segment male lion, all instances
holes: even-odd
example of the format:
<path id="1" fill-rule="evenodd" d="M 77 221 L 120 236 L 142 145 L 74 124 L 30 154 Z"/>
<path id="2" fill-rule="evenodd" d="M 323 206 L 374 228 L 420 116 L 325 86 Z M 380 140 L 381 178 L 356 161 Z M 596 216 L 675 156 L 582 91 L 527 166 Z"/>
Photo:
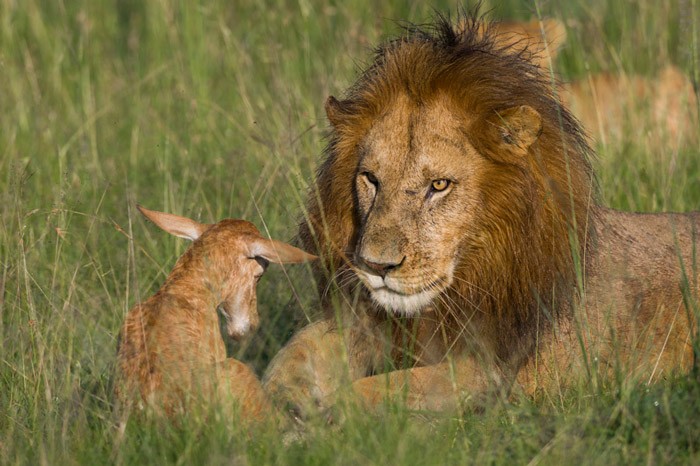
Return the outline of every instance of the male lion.
<path id="1" fill-rule="evenodd" d="M 503 44 L 474 14 L 455 28 L 443 17 L 431 28 L 413 28 L 378 49 L 374 61 L 342 99 L 328 98 L 325 111 L 332 126 L 329 143 L 308 201 L 308 216 L 299 229 L 302 246 L 324 258 L 317 271 L 327 317 L 302 329 L 272 361 L 263 382 L 270 395 L 303 415 L 315 406 L 332 405 L 336 392 L 350 380 L 354 391 L 371 408 L 387 396 L 402 395 L 409 408 L 452 409 L 469 397 L 518 385 L 528 394 L 569 383 L 584 372 L 605 375 L 617 370 L 635 380 L 652 381 L 690 368 L 694 361 L 692 341 L 697 312 L 700 214 L 637 214 L 614 211 L 600 205 L 590 161 L 593 154 L 578 123 L 552 93 L 550 81 L 525 51 Z"/>

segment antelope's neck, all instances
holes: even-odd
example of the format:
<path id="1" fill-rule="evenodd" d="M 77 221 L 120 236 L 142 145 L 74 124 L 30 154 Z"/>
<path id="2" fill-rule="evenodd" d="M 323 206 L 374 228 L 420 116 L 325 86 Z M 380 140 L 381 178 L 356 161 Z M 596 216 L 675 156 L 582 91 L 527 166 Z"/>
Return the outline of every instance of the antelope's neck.
<path id="1" fill-rule="evenodd" d="M 204 311 L 214 311 L 219 303 L 213 291 L 202 278 L 193 274 L 187 274 L 174 277 L 170 276 L 160 289 L 159 294 L 165 294 L 178 297 L 182 301 L 187 303 L 189 308 Z"/>
<path id="2" fill-rule="evenodd" d="M 169 279 L 163 286 L 155 297 L 158 301 L 159 315 L 158 319 L 167 326 L 169 335 L 180 345 L 185 345 L 189 348 L 186 357 L 196 364 L 217 362 L 226 358 L 226 352 L 219 321 L 219 317 L 216 309 L 219 303 L 215 294 L 208 287 L 205 281 L 198 276 L 189 279 L 185 276 L 180 276 L 175 279 Z"/>

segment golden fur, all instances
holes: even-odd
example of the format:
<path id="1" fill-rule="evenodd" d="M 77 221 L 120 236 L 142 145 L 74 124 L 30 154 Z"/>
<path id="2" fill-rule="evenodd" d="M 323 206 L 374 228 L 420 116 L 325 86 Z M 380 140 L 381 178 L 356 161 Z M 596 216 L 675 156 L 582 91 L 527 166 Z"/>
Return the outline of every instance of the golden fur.
<path id="1" fill-rule="evenodd" d="M 654 78 L 635 75 L 604 73 L 593 74 L 587 77 L 564 85 L 562 89 L 562 98 L 565 103 L 600 144 L 606 146 L 632 142 L 654 153 L 690 147 L 697 147 L 698 133 L 697 97 L 690 79 L 679 68 L 668 64 Z"/>
<path id="2" fill-rule="evenodd" d="M 532 62 L 544 69 L 552 69 L 552 63 L 556 58 L 560 49 L 566 41 L 567 33 L 565 26 L 560 21 L 550 18 L 540 20 L 536 19 L 527 22 L 515 21 L 502 21 L 491 23 L 482 22 L 480 31 L 484 31 L 488 28 L 489 32 L 499 45 L 509 47 L 515 52 L 527 49 Z"/>
<path id="3" fill-rule="evenodd" d="M 690 339 L 696 322 L 692 310 L 700 282 L 694 252 L 700 227 L 700 214 L 650 215 L 620 213 L 600 206 L 590 162 L 593 154 L 578 124 L 551 90 L 550 81 L 529 52 L 504 43 L 474 15 L 455 28 L 442 18 L 431 28 L 414 28 L 378 49 L 374 61 L 342 99 L 329 98 L 325 107 L 332 126 L 329 143 L 308 202 L 308 217 L 299 230 L 303 245 L 323 257 L 317 273 L 327 318 L 302 329 L 271 363 L 263 382 L 270 394 L 302 413 L 315 406 L 329 406 L 346 380 L 352 381 L 355 393 L 372 406 L 388 395 L 404 395 L 410 407 L 438 409 L 452 408 L 465 398 L 517 382 L 529 393 L 580 376 L 584 366 L 605 374 L 614 369 L 628 370 L 630 377 L 650 380 L 689 368 L 694 358 Z"/>
<path id="4" fill-rule="evenodd" d="M 244 220 L 226 219 L 212 225 L 201 224 L 192 220 L 139 207 L 142 213 L 160 227 L 174 235 L 192 240 L 192 244 L 179 259 L 163 285 L 157 293 L 130 310 L 121 329 L 117 354 L 118 383 L 116 393 L 117 400 L 126 405 L 134 404 L 171 415 L 187 408 L 193 399 L 203 403 L 225 403 L 231 408 L 238 406 L 244 419 L 260 419 L 271 412 L 268 401 L 254 372 L 242 362 L 226 356 L 217 310 L 221 309 L 229 336 L 238 339 L 254 330 L 258 322 L 255 288 L 267 261 L 279 263 L 294 263 L 310 260 L 315 257 L 284 243 L 262 238 L 254 225 Z"/>
<path id="5" fill-rule="evenodd" d="M 697 97 L 693 84 L 687 75 L 678 67 L 669 64 L 662 68 L 657 75 L 651 77 L 621 72 L 593 73 L 574 81 L 562 83 L 559 92 L 564 103 L 599 145 L 614 148 L 631 143 L 655 153 L 667 152 L 697 146 L 699 140 L 698 133 Z M 504 21 L 491 24 L 490 28 L 497 43 L 517 51 L 527 48 L 530 52 L 530 60 L 544 69 L 557 68 L 553 63 L 566 40 L 567 32 L 563 24 L 554 18 L 526 22 Z"/>

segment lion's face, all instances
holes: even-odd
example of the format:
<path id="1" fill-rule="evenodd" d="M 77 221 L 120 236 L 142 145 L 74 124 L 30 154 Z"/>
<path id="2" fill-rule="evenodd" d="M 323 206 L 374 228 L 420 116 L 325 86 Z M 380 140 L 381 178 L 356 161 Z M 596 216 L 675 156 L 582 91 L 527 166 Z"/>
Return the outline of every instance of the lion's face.
<path id="1" fill-rule="evenodd" d="M 360 156 L 355 178 L 356 199 L 361 226 L 354 259 L 358 275 L 376 302 L 387 310 L 408 315 L 417 313 L 428 305 L 453 283 L 457 261 L 463 253 L 459 251 L 466 238 L 475 238 L 480 199 L 480 173 L 486 161 L 469 142 L 464 132 L 468 124 L 457 116 L 440 99 L 419 107 L 402 98 L 390 111 L 375 121 L 360 146 Z"/>
<path id="2" fill-rule="evenodd" d="M 578 258 L 585 258 L 585 247 L 594 239 L 590 219 L 596 188 L 589 158 L 592 153 L 578 123 L 561 104 L 553 88 L 550 74 L 526 58 L 533 52 L 497 42 L 496 35 L 473 18 L 457 29 L 442 21 L 436 30 L 407 29 L 406 34 L 377 48 L 374 60 L 340 100 L 330 96 L 324 105 L 330 125 L 326 149 L 307 203 L 308 215 L 300 225 L 299 238 L 305 246 L 322 257 L 316 275 L 325 310 L 336 311 L 336 297 L 344 297 L 342 309 L 381 318 L 365 300 L 355 301 L 358 281 L 364 294 L 387 312 L 418 316 L 430 312 L 429 320 L 415 319 L 416 324 L 435 323 L 458 339 L 466 331 L 494 335 L 509 327 L 498 344 L 510 349 L 509 337 L 538 326 L 542 309 L 561 309 L 557 301 L 571 295 Z"/>

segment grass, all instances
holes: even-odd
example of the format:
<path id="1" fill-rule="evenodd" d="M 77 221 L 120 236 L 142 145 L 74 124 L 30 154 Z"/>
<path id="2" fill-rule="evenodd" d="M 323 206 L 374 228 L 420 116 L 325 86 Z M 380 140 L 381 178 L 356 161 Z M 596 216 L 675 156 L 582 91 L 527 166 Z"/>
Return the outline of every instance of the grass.
<path id="1" fill-rule="evenodd" d="M 0 210 L 0 464 L 225 464 L 306 464 L 580 463 L 691 463 L 700 460 L 700 390 L 696 374 L 653 387 L 580 387 L 556 401 L 525 401 L 490 407 L 485 413 L 448 416 L 408 413 L 397 407 L 378 419 L 349 409 L 344 427 L 311 426 L 306 440 L 286 446 L 279 431 L 261 429 L 245 435 L 225 413 L 191 417 L 172 427 L 153 422 L 131 423 L 124 439 L 117 442 L 111 412 L 110 388 L 118 329 L 129 306 L 155 290 L 186 245 L 157 231 L 134 214 L 134 202 L 208 221 L 229 216 L 248 218 L 277 239 L 292 239 L 306 188 L 319 160 L 326 123 L 321 104 L 329 94 L 341 94 L 368 60 L 372 45 L 398 31 L 394 20 L 428 21 L 433 10 L 454 10 L 454 2 L 385 1 L 379 2 L 266 1 L 208 2 L 115 0 L 102 2 L 72 1 L 0 0 Z M 697 78 L 699 6 L 695 0 L 662 5 L 651 0 L 612 2 L 600 0 L 535 3 L 512 0 L 485 3 L 497 17 L 528 19 L 535 10 L 567 21 L 569 40 L 556 68 L 569 80 L 603 69 L 651 74 L 670 61 Z M 639 141 L 624 141 L 621 145 L 601 147 L 598 169 L 605 202 L 614 207 L 639 210 L 700 210 L 700 146 L 673 153 L 648 153 Z M 308 270 L 271 268 L 258 289 L 262 327 L 254 339 L 230 351 L 261 371 L 295 328 L 313 316 L 315 303 Z"/>

